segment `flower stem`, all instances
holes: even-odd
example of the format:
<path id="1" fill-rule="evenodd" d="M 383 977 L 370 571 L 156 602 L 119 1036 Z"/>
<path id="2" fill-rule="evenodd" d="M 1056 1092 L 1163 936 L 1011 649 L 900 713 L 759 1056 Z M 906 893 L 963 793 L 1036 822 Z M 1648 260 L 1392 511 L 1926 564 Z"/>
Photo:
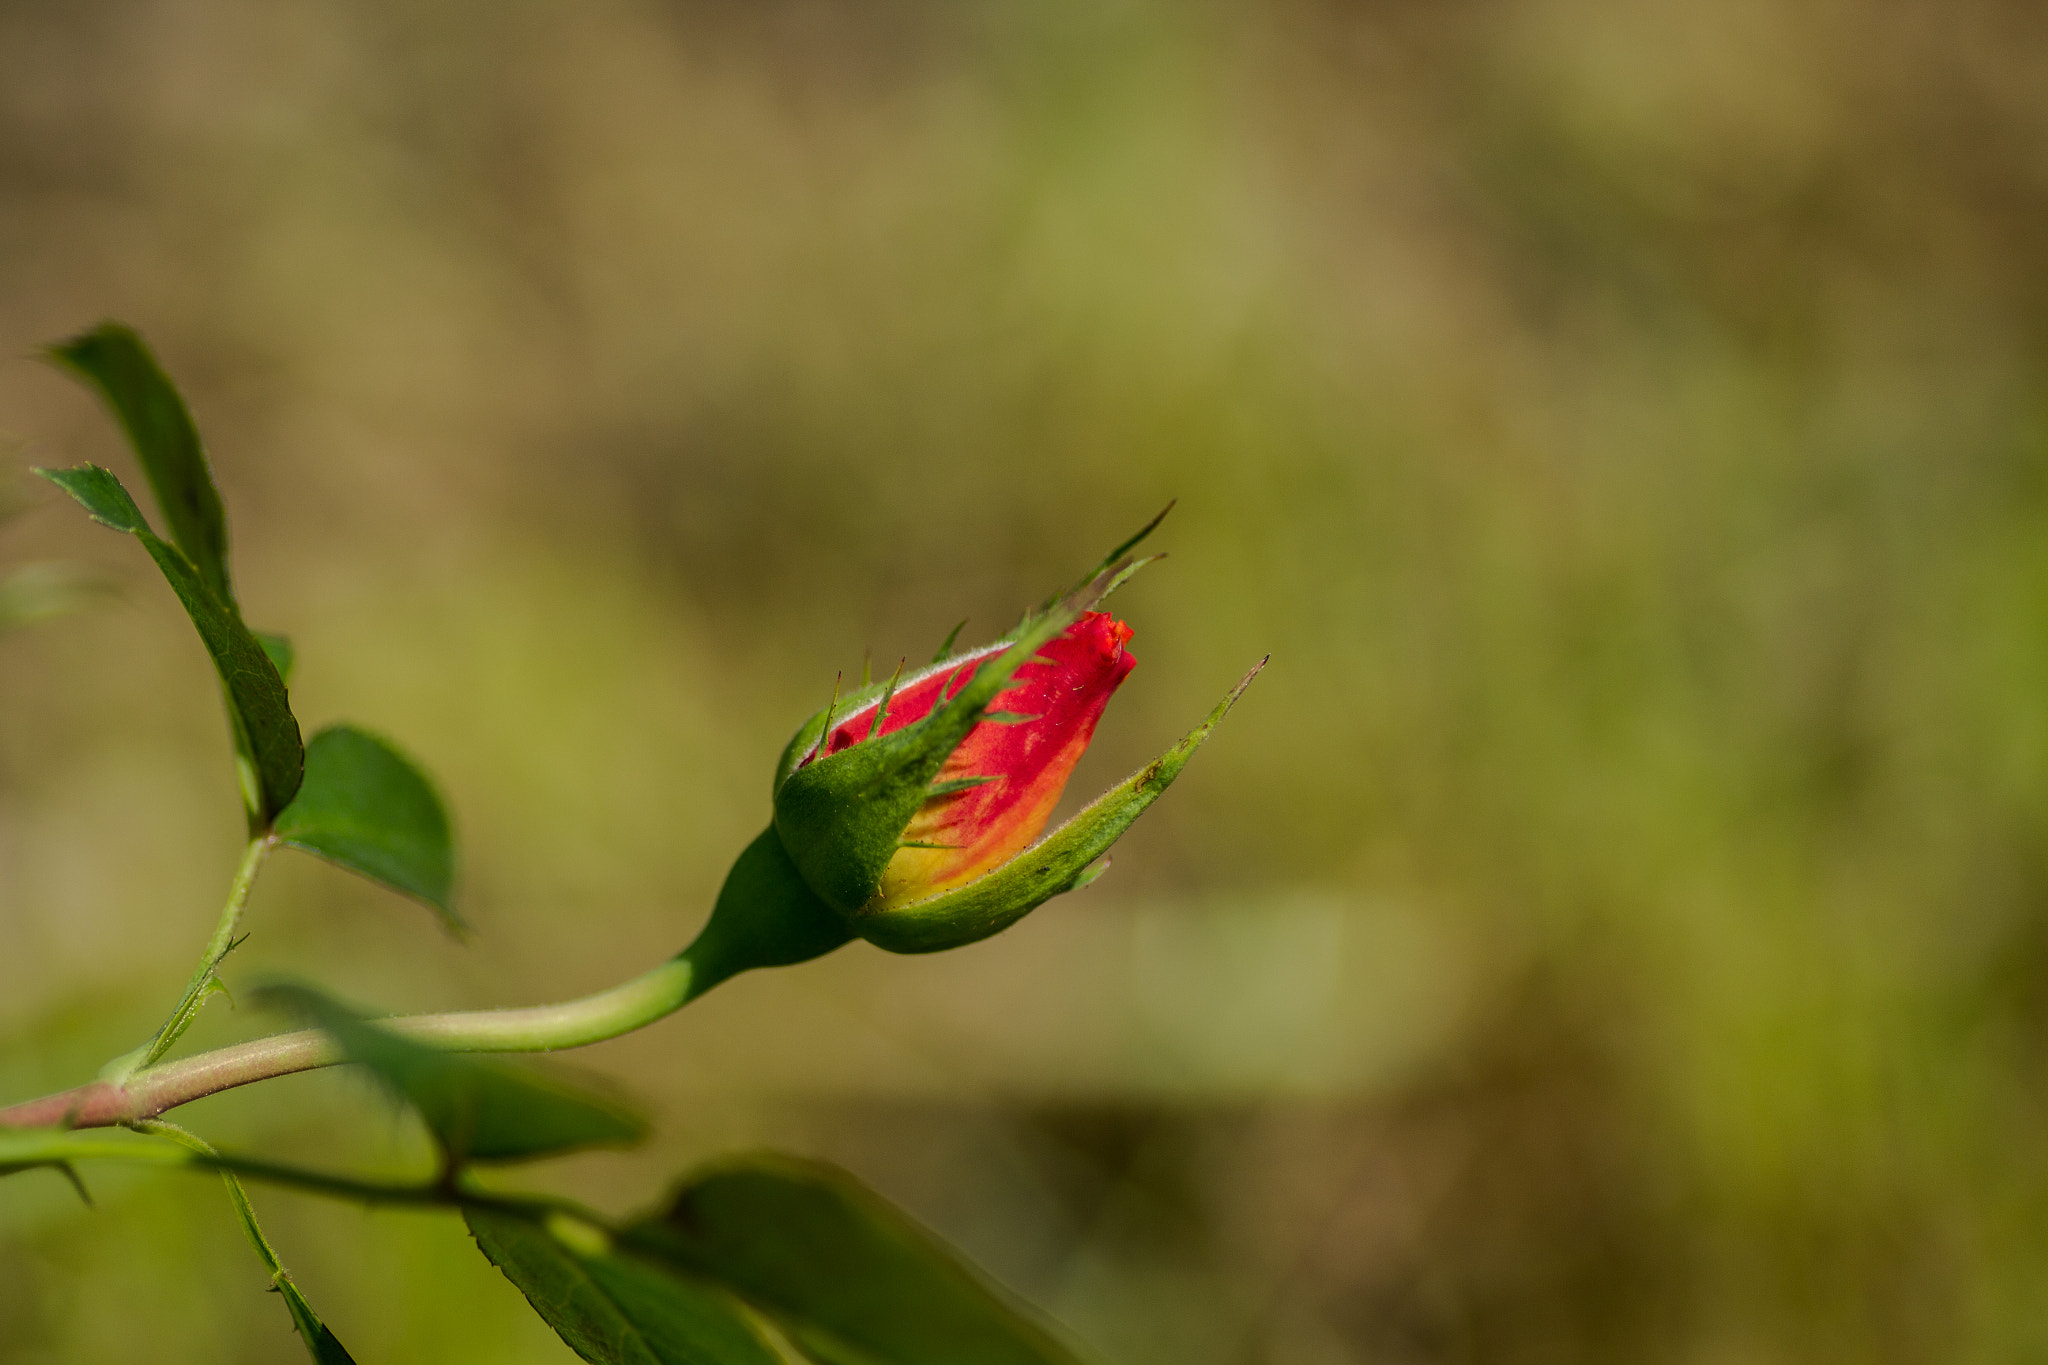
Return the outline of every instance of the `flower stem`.
<path id="1" fill-rule="evenodd" d="M 405 1016 L 379 1021 L 393 1032 L 453 1052 L 536 1052 L 579 1047 L 637 1030 L 672 1013 L 719 983 L 745 970 L 804 962 L 851 942 L 855 934 L 805 887 L 771 825 L 739 857 L 698 936 L 677 956 L 634 979 L 577 1000 L 539 1007 Z M 88 1085 L 0 1109 L 0 1129 L 42 1127 L 86 1128 L 138 1123 L 196 1099 L 249 1083 L 335 1064 L 343 1055 L 325 1033 L 302 1030 L 268 1037 L 169 1062 L 132 1068 L 126 1076 L 103 1075 Z M 234 915 L 265 850 L 253 845 L 215 945 L 231 944 Z"/>
<path id="2" fill-rule="evenodd" d="M 729 974 L 720 962 L 703 960 L 703 938 L 681 954 L 633 980 L 583 998 L 547 1006 L 395 1017 L 382 1023 L 394 1032 L 452 1050 L 471 1052 L 535 1052 L 583 1046 L 634 1031 L 675 1011 Z M 341 1052 L 321 1032 L 308 1030 L 270 1036 L 139 1070 L 120 1082 L 107 1079 L 0 1110 L 0 1129 L 51 1126 L 90 1128 L 151 1119 L 181 1104 L 245 1084 L 341 1062 Z"/>

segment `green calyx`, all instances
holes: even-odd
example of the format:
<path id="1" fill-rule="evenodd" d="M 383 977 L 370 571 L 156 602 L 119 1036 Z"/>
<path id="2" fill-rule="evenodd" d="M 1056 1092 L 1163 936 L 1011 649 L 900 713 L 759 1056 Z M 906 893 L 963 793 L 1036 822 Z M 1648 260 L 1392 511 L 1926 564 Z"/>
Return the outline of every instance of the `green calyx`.
<path id="1" fill-rule="evenodd" d="M 1159 526 L 1176 505 L 1171 502 L 1146 525 L 1115 548 L 1075 584 L 1026 612 L 1010 630 L 991 644 L 1015 643 L 1049 616 L 1071 605 L 1073 613 L 1060 628 L 1084 611 L 1096 609 L 1141 570 L 1165 555 L 1125 558 Z M 898 679 L 876 680 L 864 677 L 860 687 L 842 696 L 836 693 L 832 704 L 809 717 L 787 744 L 778 761 L 773 788 L 777 793 L 823 739 L 831 721 L 858 714 L 896 688 Z M 951 629 L 930 665 L 934 669 L 950 660 L 982 652 L 987 648 L 955 653 L 954 646 L 967 622 L 963 620 Z"/>
<path id="2" fill-rule="evenodd" d="M 743 851 L 726 878 L 706 927 L 683 953 L 693 968 L 692 995 L 746 970 L 797 964 L 836 949 L 856 937 L 844 918 L 818 898 L 802 878 L 772 824 Z"/>
<path id="3" fill-rule="evenodd" d="M 913 816 L 933 794 L 932 785 L 944 763 L 979 721 L 1018 670 L 1101 595 L 1085 592 L 1037 615 L 1003 654 L 961 666 L 975 670 L 965 688 L 917 722 L 789 770 L 774 793 L 774 827 L 807 885 L 825 902 L 846 915 L 859 911 L 877 892 L 884 872 Z M 835 708 L 829 708 L 801 731 L 785 756 L 785 767 L 798 763 L 822 741 Z"/>
<path id="4" fill-rule="evenodd" d="M 1162 794 L 1264 666 L 1263 658 L 1218 704 L 1201 724 L 1150 764 L 1110 790 L 1049 835 L 1008 862 L 965 885 L 927 899 L 854 914 L 853 925 L 860 936 L 884 949 L 905 954 L 938 951 L 979 941 L 1005 929 L 1054 896 L 1085 886 L 1107 866 L 1097 862 L 1148 806 Z"/>

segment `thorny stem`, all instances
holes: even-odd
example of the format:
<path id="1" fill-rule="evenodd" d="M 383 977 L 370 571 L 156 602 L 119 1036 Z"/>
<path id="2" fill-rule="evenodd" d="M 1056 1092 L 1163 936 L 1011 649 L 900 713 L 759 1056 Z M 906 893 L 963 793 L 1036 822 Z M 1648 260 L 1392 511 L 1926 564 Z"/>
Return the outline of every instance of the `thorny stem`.
<path id="1" fill-rule="evenodd" d="M 272 1285 L 291 1295 L 291 1278 L 260 1226 L 240 1180 L 232 1170 L 222 1167 L 220 1174 L 231 1204 L 253 1248 L 269 1274 Z M 219 1161 L 220 1153 L 213 1146 L 181 1126 L 162 1120 L 143 1120 L 132 1125 L 134 1130 L 146 1135 L 166 1138 L 210 1160 Z"/>
<path id="2" fill-rule="evenodd" d="M 636 979 L 580 999 L 540 1007 L 406 1016 L 383 1021 L 394 1032 L 453 1050 L 472 1052 L 537 1052 L 584 1046 L 639 1029 L 671 1013 L 723 978 L 717 963 L 698 960 L 702 941 Z M 179 1105 L 241 1085 L 338 1063 L 342 1054 L 322 1032 L 309 1030 L 275 1035 L 142 1069 L 122 1082 L 103 1080 L 0 1110 L 0 1129 L 60 1126 L 74 1128 L 102 1127 L 151 1119 Z"/>
<path id="3" fill-rule="evenodd" d="M 368 1180 L 260 1159 L 222 1153 L 175 1125 L 145 1122 L 128 1125 L 138 1134 L 169 1139 L 176 1147 L 76 1133 L 0 1135 L 0 1161 L 17 1165 L 58 1165 L 84 1160 L 112 1160 L 126 1163 L 212 1171 L 226 1176 L 238 1194 L 237 1176 L 361 1203 L 430 1208 L 454 1207 L 496 1211 L 528 1217 L 562 1214 L 606 1232 L 615 1231 L 606 1217 L 570 1201 L 534 1195 L 500 1196 L 482 1192 L 461 1182 L 434 1181 L 419 1183 Z M 258 1247 L 275 1273 L 283 1273 L 274 1253 L 265 1241 Z M 250 1218 L 252 1238 L 262 1241 Z M 238 1200 L 238 1210 L 246 1211 L 246 1198 Z"/>
<path id="4" fill-rule="evenodd" d="M 276 838 L 266 830 L 251 839 L 232 882 L 227 900 L 200 962 L 175 1008 L 148 1042 L 113 1061 L 101 1072 L 101 1080 L 119 1086 L 139 1071 L 158 1061 L 191 1026 L 215 985 L 215 972 L 236 943 L 235 932 L 257 875 Z"/>

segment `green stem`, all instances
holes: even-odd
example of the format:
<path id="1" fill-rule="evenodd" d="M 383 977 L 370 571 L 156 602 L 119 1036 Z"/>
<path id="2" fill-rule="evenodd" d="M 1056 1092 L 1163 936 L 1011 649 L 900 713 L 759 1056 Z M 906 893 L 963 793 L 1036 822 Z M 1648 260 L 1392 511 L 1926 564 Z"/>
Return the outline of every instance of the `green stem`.
<path id="1" fill-rule="evenodd" d="M 379 1023 L 396 1033 L 449 1050 L 469 1052 L 536 1052 L 583 1046 L 639 1029 L 664 1017 L 729 977 L 746 970 L 805 962 L 851 941 L 854 933 L 804 886 L 772 827 L 754 840 L 737 860 L 703 930 L 683 952 L 631 981 L 580 999 L 539 1007 L 396 1017 Z M 106 1079 L 0 1110 L 0 1129 L 47 1127 L 84 1128 L 126 1124 L 156 1117 L 174 1107 L 237 1086 L 341 1062 L 343 1054 L 324 1033 L 310 1030 L 277 1035 L 133 1071 L 123 1080 Z M 254 847 L 239 882 L 243 897 L 262 852 Z"/>
<path id="2" fill-rule="evenodd" d="M 230 887 L 229 894 L 200 962 L 175 1008 L 147 1043 L 109 1063 L 99 1078 L 117 1086 L 139 1071 L 157 1062 L 191 1026 L 215 985 L 215 972 L 236 943 L 235 932 L 257 875 L 276 838 L 266 830 L 251 838 Z"/>
<path id="3" fill-rule="evenodd" d="M 263 1232 L 241 1182 L 233 1171 L 223 1167 L 218 1170 L 231 1204 L 248 1239 L 268 1273 L 271 1289 L 279 1294 L 294 1325 L 316 1361 L 349 1358 L 309 1304 Z M 144 1120 L 131 1125 L 137 1132 L 166 1138 L 213 1162 L 220 1161 L 220 1153 L 203 1139 L 178 1125 L 159 1120 Z"/>
<path id="4" fill-rule="evenodd" d="M 488 1194 L 459 1182 L 434 1181 L 425 1183 L 375 1181 L 259 1159 L 218 1152 L 200 1138 L 170 1123 L 146 1122 L 126 1125 L 131 1131 L 177 1143 L 176 1147 L 126 1140 L 110 1134 L 55 1131 L 0 1133 L 0 1167 L 20 1168 L 95 1160 L 216 1172 L 232 1179 L 237 1176 L 326 1196 L 365 1203 L 418 1208 L 474 1208 L 535 1218 L 561 1214 L 609 1233 L 617 1230 L 605 1216 L 574 1202 L 545 1196 Z M 253 1215 L 244 1216 L 272 1273 L 283 1273 L 273 1250 L 254 1226 Z M 247 1211 L 246 1197 L 238 1201 L 238 1212 Z"/>
<path id="5" fill-rule="evenodd" d="M 542 1007 L 405 1016 L 379 1021 L 394 1032 L 454 1050 L 478 1052 L 535 1052 L 582 1046 L 636 1030 L 676 1010 L 728 974 L 711 967 L 701 971 L 697 944 L 635 980 L 581 999 Z M 340 1050 L 320 1031 L 306 1030 L 266 1037 L 148 1068 L 119 1083 L 103 1080 L 0 1110 L 0 1129 L 49 1127 L 92 1128 L 149 1119 L 187 1102 L 252 1082 L 332 1065 L 343 1060 Z"/>

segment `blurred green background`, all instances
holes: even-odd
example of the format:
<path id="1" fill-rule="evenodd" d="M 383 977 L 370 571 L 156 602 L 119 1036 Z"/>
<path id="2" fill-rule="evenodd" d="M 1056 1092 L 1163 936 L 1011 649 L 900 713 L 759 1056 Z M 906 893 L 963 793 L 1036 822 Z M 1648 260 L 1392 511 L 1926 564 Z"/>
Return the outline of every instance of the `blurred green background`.
<path id="1" fill-rule="evenodd" d="M 576 1058 L 645 1097 L 658 1140 L 533 1171 L 531 1182 L 625 1211 L 705 1155 L 768 1143 L 844 1162 L 1123 1365 L 1362 1365 L 1366 1362 L 2043 1361 L 2048 1346 L 2048 13 L 2014 0 L 1046 3 L 10 0 L 0 15 L 0 461 L 133 467 L 108 417 L 31 350 L 110 315 L 141 327 L 190 398 L 230 506 L 245 610 L 298 642 L 295 708 L 311 727 L 346 716 L 395 736 L 439 775 L 463 835 L 466 948 L 414 906 L 291 854 L 264 877 L 229 982 L 285 971 L 389 1010 L 543 1002 L 617 982 L 680 947 L 765 810 L 773 757 L 843 667 L 928 653 L 959 616 L 989 635 L 1175 496 L 1162 563 L 1119 597 L 1140 662 L 1073 785 L 1090 795 L 1161 749 L 1268 649 L 1268 673 L 1095 886 L 973 949 L 909 960 L 865 948 L 726 986 L 679 1017 Z M 27 485 L 0 561 L 99 565 L 119 598 L 0 640 L 0 1099 L 72 1084 L 152 1029 L 197 956 L 237 856 L 240 818 L 216 689 L 191 630 L 136 548 Z M 45 1174 L 0 1186 L 0 1360 L 289 1362 L 300 1350 L 211 1181 L 104 1171 L 91 1213 Z M 261 1189 L 256 1201 L 300 1284 L 364 1363 L 569 1360 L 452 1219 L 354 1209 Z M 356 1078 L 329 1072 L 212 1098 L 179 1116 L 217 1141 L 380 1171 L 422 1167 L 418 1132 Z M 214 1005 L 186 1046 L 246 1037 L 277 1022 Z"/>

